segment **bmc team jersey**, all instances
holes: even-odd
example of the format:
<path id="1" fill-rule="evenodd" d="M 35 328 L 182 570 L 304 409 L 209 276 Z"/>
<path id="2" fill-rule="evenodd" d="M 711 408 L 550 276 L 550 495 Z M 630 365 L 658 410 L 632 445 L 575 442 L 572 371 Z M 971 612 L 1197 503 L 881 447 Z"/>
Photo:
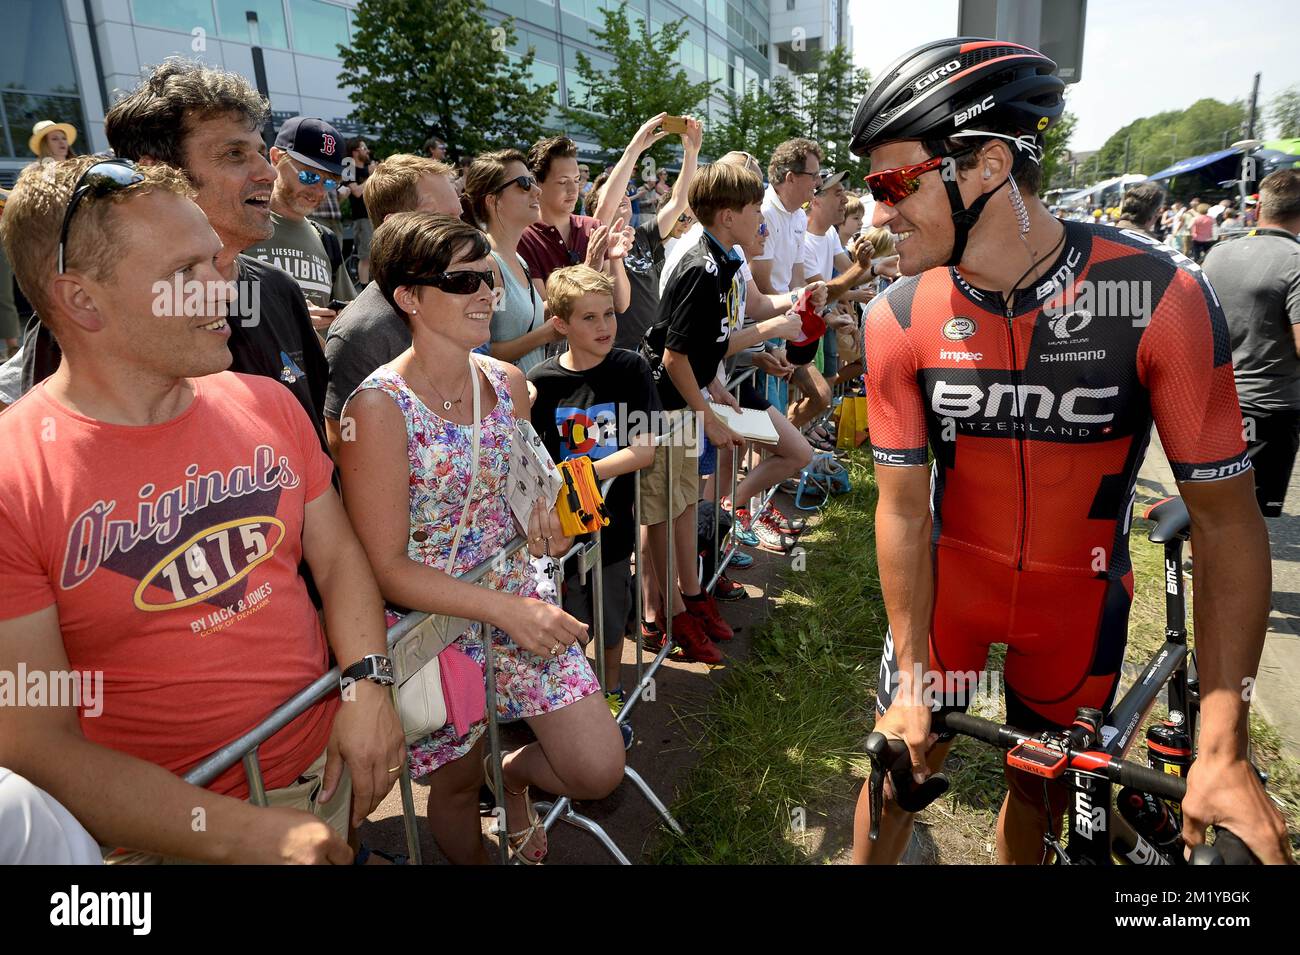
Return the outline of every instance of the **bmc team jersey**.
<path id="1" fill-rule="evenodd" d="M 1177 481 L 1211 481 L 1238 475 L 1251 468 L 1242 435 L 1226 321 L 1213 291 L 1194 264 L 1140 234 L 1097 225 L 1067 222 L 1063 251 L 1040 282 L 1006 302 L 1000 293 L 971 287 L 955 269 L 935 269 L 898 282 L 869 309 L 865 334 L 870 434 L 876 466 L 925 466 L 932 451 L 932 505 L 936 568 L 935 616 L 931 636 L 932 663 L 945 670 L 980 669 L 988 643 L 1007 643 L 1008 712 L 1026 718 L 1021 702 L 1049 723 L 1069 723 L 1076 706 L 1105 706 L 1113 691 L 1122 658 L 1132 586 L 1127 540 L 1137 474 L 1147 448 L 1153 417 Z"/>

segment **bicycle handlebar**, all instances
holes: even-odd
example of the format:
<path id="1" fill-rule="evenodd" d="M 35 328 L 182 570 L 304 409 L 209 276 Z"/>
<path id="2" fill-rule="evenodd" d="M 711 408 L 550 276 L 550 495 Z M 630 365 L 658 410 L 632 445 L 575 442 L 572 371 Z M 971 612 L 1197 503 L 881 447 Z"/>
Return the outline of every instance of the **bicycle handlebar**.
<path id="1" fill-rule="evenodd" d="M 1097 773 L 1118 784 L 1147 792 L 1153 795 L 1181 802 L 1186 793 L 1186 782 L 1181 778 L 1117 758 L 1099 750 L 1071 750 L 1067 770 Z M 937 713 L 933 724 L 960 734 L 976 738 L 1002 749 L 1009 749 L 1037 735 L 963 713 Z"/>
<path id="2" fill-rule="evenodd" d="M 868 736 L 865 748 L 872 761 L 869 795 L 871 802 L 871 841 L 877 838 L 883 803 L 883 777 L 886 770 L 892 780 L 896 803 L 905 811 L 914 813 L 923 809 L 948 790 L 949 782 L 944 774 L 936 772 L 919 785 L 912 779 L 910 754 L 902 741 L 874 732 Z M 1067 749 L 1067 771 L 1099 774 L 1114 783 L 1178 802 L 1186 796 L 1186 783 L 1184 779 L 1124 760 L 1098 749 Z M 1008 750 L 1037 735 L 960 712 L 941 712 L 934 715 L 932 726 L 977 739 L 1000 749 Z M 1258 860 L 1241 839 L 1227 829 L 1217 827 L 1216 843 L 1195 847 L 1190 864 L 1228 865 L 1258 864 Z"/>

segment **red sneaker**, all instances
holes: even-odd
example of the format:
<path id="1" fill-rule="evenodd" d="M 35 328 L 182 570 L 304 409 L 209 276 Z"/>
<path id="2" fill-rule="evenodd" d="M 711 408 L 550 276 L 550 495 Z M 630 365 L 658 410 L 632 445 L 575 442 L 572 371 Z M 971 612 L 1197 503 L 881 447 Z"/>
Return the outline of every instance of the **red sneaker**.
<path id="1" fill-rule="evenodd" d="M 680 648 L 686 660 L 710 664 L 721 664 L 724 658 L 720 650 L 714 646 L 702 628 L 699 619 L 688 610 L 675 616 L 672 621 L 672 635 L 674 644 Z"/>
<path id="2" fill-rule="evenodd" d="M 655 654 L 663 647 L 665 635 L 663 630 L 656 624 L 652 624 L 642 619 L 641 626 L 641 640 L 643 648 Z"/>
<path id="3" fill-rule="evenodd" d="M 682 595 L 688 612 L 693 615 L 706 635 L 714 641 L 731 641 L 735 633 L 718 611 L 715 600 L 711 595 L 702 592 L 696 599 Z"/>

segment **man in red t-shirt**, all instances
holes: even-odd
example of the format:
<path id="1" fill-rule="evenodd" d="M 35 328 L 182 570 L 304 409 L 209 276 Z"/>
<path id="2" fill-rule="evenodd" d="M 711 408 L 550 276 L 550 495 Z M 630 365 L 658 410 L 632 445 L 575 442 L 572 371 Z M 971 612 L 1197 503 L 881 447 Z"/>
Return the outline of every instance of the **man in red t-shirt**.
<path id="1" fill-rule="evenodd" d="M 232 769 L 201 790 L 178 776 L 255 726 L 284 701 L 328 671 L 330 649 L 344 667 L 386 650 L 381 597 L 331 482 L 332 467 L 305 412 L 284 387 L 268 379 L 231 373 L 226 309 L 232 293 L 215 268 L 221 244 L 177 170 L 91 156 L 23 172 L 0 229 L 20 284 L 64 349 L 62 364 L 0 417 L 0 540 L 0 673 L 38 674 L 53 688 L 58 674 L 76 673 L 103 692 L 67 694 L 14 707 L 0 723 L 0 761 L 59 799 L 99 842 L 160 856 L 204 861 L 349 863 L 353 855 L 343 837 L 387 794 L 402 764 L 402 734 L 387 691 L 377 681 L 359 680 L 344 706 L 334 697 L 316 704 L 267 740 L 258 753 L 271 808 L 252 808 L 242 768 Z M 297 568 L 305 558 L 323 595 L 325 633 Z"/>

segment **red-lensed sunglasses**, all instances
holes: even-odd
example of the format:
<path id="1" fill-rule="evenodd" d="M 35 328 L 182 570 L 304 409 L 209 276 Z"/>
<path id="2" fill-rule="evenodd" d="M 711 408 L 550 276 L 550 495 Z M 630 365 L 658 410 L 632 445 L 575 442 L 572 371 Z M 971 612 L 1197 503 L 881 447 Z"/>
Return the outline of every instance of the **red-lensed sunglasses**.
<path id="1" fill-rule="evenodd" d="M 893 206 L 914 194 L 920 188 L 920 177 L 924 174 L 939 168 L 948 157 L 940 155 L 931 158 L 921 163 L 874 172 L 865 176 L 865 181 L 874 199 L 878 202 Z"/>

